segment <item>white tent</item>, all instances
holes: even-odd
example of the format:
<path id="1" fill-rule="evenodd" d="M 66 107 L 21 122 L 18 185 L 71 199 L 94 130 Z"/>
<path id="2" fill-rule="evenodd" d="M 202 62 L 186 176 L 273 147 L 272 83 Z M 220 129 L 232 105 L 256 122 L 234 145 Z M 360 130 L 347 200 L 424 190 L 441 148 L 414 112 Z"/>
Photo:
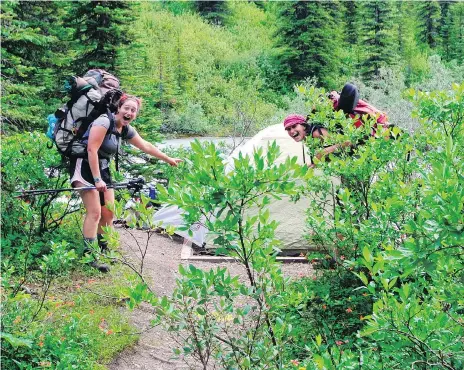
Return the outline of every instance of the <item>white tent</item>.
<path id="1" fill-rule="evenodd" d="M 297 143 L 291 138 L 285 130 L 282 124 L 270 126 L 262 130 L 246 142 L 235 149 L 228 158 L 228 164 L 226 168 L 227 173 L 233 169 L 234 158 L 238 158 L 239 154 L 252 156 L 254 149 L 263 148 L 263 155 L 266 155 L 266 149 L 274 140 L 279 147 L 280 147 L 281 155 L 276 162 L 276 164 L 284 163 L 287 158 L 296 156 L 298 159 L 297 163 L 302 165 L 305 164 L 310 164 L 310 158 L 305 152 L 305 148 L 303 142 Z"/>
<path id="2" fill-rule="evenodd" d="M 276 230 L 276 237 L 282 242 L 281 249 L 292 250 L 309 249 L 308 241 L 303 237 L 306 231 L 305 227 L 306 211 L 309 206 L 309 200 L 303 197 L 296 203 L 284 197 L 280 200 L 273 200 L 269 207 L 270 215 L 271 219 L 278 221 L 279 225 Z M 283 163 L 289 157 L 297 157 L 297 163 L 302 165 L 311 163 L 309 155 L 305 152 L 305 148 L 303 142 L 297 143 L 289 137 L 283 126 L 280 124 L 265 128 L 245 143 L 236 148 L 227 159 L 226 172 L 233 171 L 234 159 L 240 154 L 252 156 L 254 150 L 258 148 L 263 148 L 263 155 L 266 155 L 266 149 L 274 140 L 280 148 L 281 154 L 275 163 L 278 164 Z M 189 236 L 187 231 L 176 231 L 177 234 L 199 246 L 215 247 L 210 244 L 213 237 L 208 237 L 208 232 L 201 220 L 190 228 L 194 236 Z M 162 222 L 164 226 L 170 225 L 177 226 L 183 225 L 182 210 L 173 206 L 168 206 L 160 209 L 154 216 L 156 222 Z"/>

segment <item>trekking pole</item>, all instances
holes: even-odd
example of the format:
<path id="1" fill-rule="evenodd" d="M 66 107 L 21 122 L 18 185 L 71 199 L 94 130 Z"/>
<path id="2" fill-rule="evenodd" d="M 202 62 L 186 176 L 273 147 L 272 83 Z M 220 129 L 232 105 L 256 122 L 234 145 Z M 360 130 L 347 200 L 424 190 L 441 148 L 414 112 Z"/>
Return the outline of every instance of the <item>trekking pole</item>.
<path id="1" fill-rule="evenodd" d="M 92 190 L 97 188 L 94 186 L 88 186 L 90 187 L 70 188 L 52 189 L 48 189 L 26 190 L 18 191 L 15 193 L 22 193 L 19 195 L 13 197 L 15 198 L 20 198 L 30 196 L 34 196 L 39 195 L 56 193 L 68 191 Z M 124 189 L 126 188 L 131 190 L 140 191 L 145 184 L 145 181 L 142 177 L 137 179 L 129 180 L 130 181 L 110 185 L 106 188 L 113 189 Z"/>

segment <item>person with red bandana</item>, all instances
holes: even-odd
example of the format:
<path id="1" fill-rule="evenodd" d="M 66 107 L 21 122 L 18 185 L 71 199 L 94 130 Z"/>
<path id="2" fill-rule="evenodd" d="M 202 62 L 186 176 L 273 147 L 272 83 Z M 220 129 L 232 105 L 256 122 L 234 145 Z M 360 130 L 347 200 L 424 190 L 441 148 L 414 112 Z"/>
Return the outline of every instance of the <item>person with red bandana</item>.
<path id="1" fill-rule="evenodd" d="M 285 118 L 284 123 L 284 127 L 290 137 L 294 139 L 297 143 L 305 140 L 309 137 L 310 138 L 315 138 L 323 141 L 324 139 L 329 133 L 327 129 L 320 125 L 314 125 L 308 122 L 308 118 L 302 115 L 296 114 L 291 114 Z M 314 156 L 319 160 L 328 155 L 335 152 L 342 146 L 349 146 L 350 142 L 346 142 L 342 144 L 337 144 L 325 147 L 319 152 Z M 314 166 L 314 163 L 311 163 L 311 166 Z"/>
<path id="2" fill-rule="evenodd" d="M 110 170 L 110 160 L 116 156 L 119 149 L 120 139 L 125 140 L 144 152 L 161 160 L 172 166 L 177 166 L 181 159 L 169 157 L 155 146 L 142 138 L 131 124 L 136 119 L 141 107 L 141 100 L 134 96 L 124 94 L 118 102 L 118 108 L 113 117 L 104 114 L 97 118 L 89 127 L 82 140 L 76 145 L 82 145 L 87 154 L 83 157 L 72 157 L 70 167 L 71 184 L 74 188 L 93 187 L 96 189 L 84 190 L 79 192 L 86 211 L 83 225 L 84 253 L 91 253 L 91 246 L 98 238 L 98 243 L 103 252 L 108 246 L 102 241 L 103 226 L 113 226 L 113 214 L 104 204 L 114 203 L 114 190 L 107 186 L 112 184 Z M 102 272 L 109 272 L 109 267 L 95 260 L 89 264 Z"/>
<path id="3" fill-rule="evenodd" d="M 343 88 L 339 95 L 336 91 L 332 91 L 329 96 L 333 103 L 333 107 L 336 111 L 341 110 L 349 117 L 355 119 L 354 126 L 359 128 L 363 123 L 361 117 L 366 114 L 376 118 L 376 122 L 372 128 L 372 135 L 376 134 L 377 126 L 386 128 L 392 126 L 388 123 L 386 115 L 371 105 L 360 99 L 358 90 L 355 85 L 347 83 Z M 316 138 L 322 141 L 329 135 L 329 131 L 321 125 L 311 124 L 309 118 L 299 114 L 290 114 L 283 120 L 284 127 L 290 137 L 299 142 L 306 140 L 308 138 Z M 343 143 L 328 146 L 316 154 L 315 157 L 320 160 L 330 154 L 335 152 L 342 147 L 353 146 L 349 141 Z M 363 144 L 361 142 L 356 145 Z"/>

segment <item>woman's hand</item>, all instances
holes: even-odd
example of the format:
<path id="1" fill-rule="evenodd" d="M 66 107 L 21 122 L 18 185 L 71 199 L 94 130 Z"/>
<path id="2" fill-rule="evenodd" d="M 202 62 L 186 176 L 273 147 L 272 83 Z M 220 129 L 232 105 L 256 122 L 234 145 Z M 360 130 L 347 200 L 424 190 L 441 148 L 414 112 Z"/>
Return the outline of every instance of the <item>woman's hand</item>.
<path id="1" fill-rule="evenodd" d="M 178 158 L 172 158 L 167 155 L 160 150 L 152 144 L 141 138 L 138 132 L 133 138 L 128 140 L 128 142 L 144 152 L 157 158 L 165 162 L 174 167 L 178 167 L 178 163 L 182 162 L 182 160 Z"/>
<path id="2" fill-rule="evenodd" d="M 182 160 L 178 158 L 173 158 L 169 157 L 166 159 L 166 163 L 167 163 L 172 166 L 175 167 L 179 166 L 178 165 L 178 163 L 182 162 Z"/>
<path id="3" fill-rule="evenodd" d="M 102 180 L 101 180 L 96 183 L 95 182 L 95 187 L 97 191 L 101 192 L 105 192 L 107 190 L 107 186 L 106 183 Z"/>

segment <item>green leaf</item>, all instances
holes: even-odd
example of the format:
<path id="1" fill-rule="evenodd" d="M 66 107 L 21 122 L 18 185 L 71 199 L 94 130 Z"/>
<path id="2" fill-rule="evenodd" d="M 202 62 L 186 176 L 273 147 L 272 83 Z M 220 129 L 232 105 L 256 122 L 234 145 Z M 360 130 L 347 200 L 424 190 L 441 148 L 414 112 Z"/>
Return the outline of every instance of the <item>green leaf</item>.
<path id="1" fill-rule="evenodd" d="M 323 369 L 325 368 L 325 363 L 324 358 L 317 354 L 314 354 L 313 358 L 315 363 L 316 363 L 317 368 L 322 370 Z"/>
<path id="2" fill-rule="evenodd" d="M 196 310 L 199 315 L 204 316 L 206 315 L 206 310 L 204 308 L 200 307 L 199 306 Z"/>
<path id="3" fill-rule="evenodd" d="M 354 272 L 355 275 L 358 276 L 365 285 L 368 285 L 368 280 L 365 274 L 362 271 L 359 273 Z"/>
<path id="4" fill-rule="evenodd" d="M 19 347 L 25 347 L 32 348 L 32 341 L 28 339 L 24 339 L 13 335 L 8 333 L 0 332 L 0 338 L 4 339 L 5 340 L 12 346 L 16 348 Z"/>
<path id="5" fill-rule="evenodd" d="M 364 258 L 367 262 L 372 263 L 373 259 L 372 255 L 370 251 L 366 245 L 363 249 L 362 253 Z"/>

